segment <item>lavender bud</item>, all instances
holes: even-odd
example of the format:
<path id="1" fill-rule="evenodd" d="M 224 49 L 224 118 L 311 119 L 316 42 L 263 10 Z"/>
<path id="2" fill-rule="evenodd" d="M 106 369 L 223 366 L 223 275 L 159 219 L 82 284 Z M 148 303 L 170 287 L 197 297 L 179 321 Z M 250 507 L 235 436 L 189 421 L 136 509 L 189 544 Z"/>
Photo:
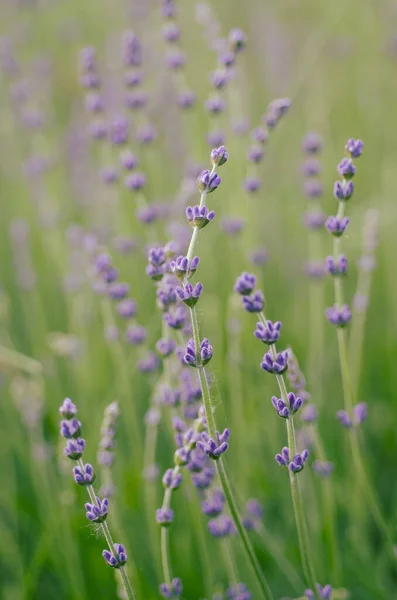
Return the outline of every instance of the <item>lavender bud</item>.
<path id="1" fill-rule="evenodd" d="M 340 237 L 346 229 L 350 221 L 350 219 L 346 217 L 340 218 L 331 216 L 326 219 L 325 226 L 328 232 L 336 237 Z"/>
<path id="2" fill-rule="evenodd" d="M 117 304 L 116 309 L 118 313 L 122 318 L 127 319 L 131 318 L 135 316 L 137 312 L 137 306 L 135 300 L 131 298 L 126 298 L 128 299 L 123 300 Z"/>
<path id="3" fill-rule="evenodd" d="M 311 179 L 304 182 L 304 194 L 306 197 L 314 199 L 322 196 L 324 191 L 323 186 L 321 182 L 315 179 Z"/>
<path id="4" fill-rule="evenodd" d="M 216 130 L 216 131 L 209 132 L 207 135 L 207 141 L 209 146 L 213 148 L 213 147 L 217 147 L 223 144 L 225 140 L 225 134 L 224 132 L 220 130 Z"/>
<path id="5" fill-rule="evenodd" d="M 164 320 L 167 324 L 167 325 L 173 329 L 179 330 L 184 328 L 186 320 L 186 313 L 183 306 L 178 306 L 175 310 L 171 312 L 171 311 L 167 312 L 164 316 Z"/>
<path id="6" fill-rule="evenodd" d="M 128 67 L 132 66 L 136 67 L 141 65 L 142 59 L 142 49 L 141 44 L 137 36 L 134 32 L 129 30 L 124 32 L 121 43 L 122 49 L 122 59 L 124 66 Z"/>
<path id="7" fill-rule="evenodd" d="M 247 177 L 244 181 L 243 186 L 246 192 L 250 193 L 254 193 L 256 192 L 260 189 L 261 185 L 261 181 L 259 178 L 253 177 Z"/>
<path id="8" fill-rule="evenodd" d="M 156 345 L 156 349 L 161 358 L 165 358 L 169 356 L 174 350 L 176 345 L 174 340 L 171 338 L 162 338 L 157 341 Z"/>
<path id="9" fill-rule="evenodd" d="M 338 165 L 337 169 L 340 175 L 343 179 L 348 180 L 355 176 L 356 171 L 356 167 L 354 166 L 353 161 L 349 158 L 344 157 L 342 160 Z"/>
<path id="10" fill-rule="evenodd" d="M 246 36 L 242 30 L 236 28 L 230 31 L 228 37 L 228 43 L 230 48 L 233 52 L 237 54 L 243 51 L 246 45 Z"/>
<path id="11" fill-rule="evenodd" d="M 313 158 L 309 158 L 303 163 L 302 168 L 302 172 L 305 177 L 313 177 L 318 176 L 321 172 L 322 171 L 321 164 L 317 159 Z"/>
<path id="12" fill-rule="evenodd" d="M 205 107 L 208 112 L 213 115 L 218 115 L 225 110 L 225 104 L 223 100 L 218 96 L 213 96 L 209 98 L 208 99 L 205 104 Z"/>
<path id="13" fill-rule="evenodd" d="M 176 288 L 176 292 L 181 300 L 190 308 L 196 305 L 201 294 L 203 289 L 202 283 L 197 283 L 194 288 L 189 282 L 185 287 L 185 289 L 178 287 Z"/>
<path id="14" fill-rule="evenodd" d="M 328 477 L 332 472 L 334 468 L 334 466 L 332 462 L 323 461 L 319 460 L 315 460 L 312 465 L 313 469 L 319 477 Z"/>
<path id="15" fill-rule="evenodd" d="M 264 307 L 264 299 L 263 295 L 261 291 L 256 291 L 251 295 L 243 295 L 242 300 L 243 308 L 248 312 L 252 313 L 261 312 Z"/>
<path id="16" fill-rule="evenodd" d="M 302 148 L 305 153 L 310 154 L 316 154 L 322 151 L 322 139 L 318 134 L 313 132 L 309 132 L 304 138 L 302 142 Z"/>
<path id="17" fill-rule="evenodd" d="M 269 345 L 273 344 L 278 341 L 280 334 L 281 326 L 281 322 L 277 322 L 273 323 L 272 321 L 266 321 L 266 324 L 259 322 L 256 325 L 256 329 L 254 333 L 255 337 L 264 343 Z"/>
<path id="18" fill-rule="evenodd" d="M 215 211 L 208 211 L 207 205 L 200 208 L 201 207 L 197 205 L 193 207 L 188 206 L 186 210 L 186 216 L 189 223 L 192 227 L 197 227 L 200 229 L 204 228 L 215 216 Z"/>
<path id="19" fill-rule="evenodd" d="M 60 408 L 59 409 L 59 414 L 66 419 L 72 419 L 77 413 L 77 409 L 75 405 L 71 400 L 70 398 L 65 398 Z"/>
<path id="20" fill-rule="evenodd" d="M 206 432 L 202 432 L 201 436 L 201 440 L 197 441 L 196 447 L 201 450 L 211 458 L 216 460 L 225 452 L 226 452 L 229 446 L 228 442 L 230 435 L 229 429 L 225 429 L 222 434 L 217 433 L 217 442 L 212 438 L 210 438 Z"/>
<path id="21" fill-rule="evenodd" d="M 174 515 L 174 511 L 172 509 L 168 508 L 161 508 L 156 510 L 156 519 L 157 523 L 164 527 L 167 527 L 172 523 Z"/>
<path id="22" fill-rule="evenodd" d="M 319 584 L 316 584 L 318 596 L 319 596 L 321 600 L 331 600 L 332 594 L 332 588 L 329 584 L 325 586 L 324 587 Z M 305 595 L 308 600 L 315 600 L 316 597 L 313 591 L 309 589 L 305 590 Z"/>
<path id="23" fill-rule="evenodd" d="M 348 264 L 347 258 L 343 255 L 341 255 L 336 259 L 332 256 L 328 256 L 325 260 L 325 268 L 328 273 L 334 276 L 339 276 L 347 274 Z"/>
<path id="24" fill-rule="evenodd" d="M 324 225 L 325 217 L 324 213 L 320 210 L 313 210 L 306 213 L 304 219 L 305 224 L 307 228 L 313 230 L 317 229 L 321 229 Z"/>
<path id="25" fill-rule="evenodd" d="M 176 261 L 171 261 L 170 265 L 171 271 L 175 274 L 178 279 L 182 280 L 186 278 L 189 279 L 193 276 L 197 269 L 199 264 L 199 257 L 195 257 L 189 262 L 188 258 L 182 255 L 177 257 Z"/>
<path id="26" fill-rule="evenodd" d="M 167 488 L 172 489 L 174 490 L 179 488 L 182 482 L 182 475 L 179 473 L 174 473 L 174 469 L 168 469 L 164 474 L 162 481 L 164 487 Z"/>
<path id="27" fill-rule="evenodd" d="M 336 414 L 338 419 L 342 425 L 346 428 L 351 428 L 353 424 L 351 418 L 349 414 L 346 410 L 338 410 Z"/>
<path id="28" fill-rule="evenodd" d="M 229 81 L 229 77 L 228 72 L 224 69 L 217 69 L 217 70 L 211 73 L 210 76 L 210 81 L 212 85 L 215 89 L 223 89 Z"/>
<path id="29" fill-rule="evenodd" d="M 104 558 L 108 565 L 114 568 L 119 568 L 124 565 L 127 561 L 127 554 L 125 548 L 122 544 L 114 543 L 114 555 L 108 550 L 103 550 L 102 554 Z"/>
<path id="30" fill-rule="evenodd" d="M 61 421 L 61 427 L 60 431 L 62 436 L 67 439 L 75 438 L 79 438 L 81 434 L 81 424 L 76 418 L 71 420 L 65 420 Z"/>
<path id="31" fill-rule="evenodd" d="M 219 186 L 221 182 L 221 178 L 220 178 L 215 171 L 212 175 L 209 170 L 202 171 L 197 180 L 198 190 L 203 193 L 206 192 L 207 194 L 213 192 Z"/>
<path id="32" fill-rule="evenodd" d="M 350 322 L 352 315 L 349 307 L 345 304 L 340 307 L 339 305 L 335 304 L 334 306 L 326 309 L 325 314 L 328 321 L 332 324 L 338 327 L 344 327 Z"/>
<path id="33" fill-rule="evenodd" d="M 129 325 L 126 330 L 125 337 L 126 341 L 132 345 L 138 345 L 144 342 L 147 336 L 147 330 L 142 326 L 133 325 Z"/>
<path id="34" fill-rule="evenodd" d="M 185 90 L 185 91 L 180 92 L 177 97 L 177 102 L 179 107 L 185 109 L 191 108 L 195 104 L 196 100 L 196 96 L 193 92 L 189 90 Z"/>
<path id="35" fill-rule="evenodd" d="M 314 405 L 312 404 L 307 404 L 302 411 L 301 420 L 304 422 L 308 423 L 312 423 L 317 421 L 317 411 Z"/>
<path id="36" fill-rule="evenodd" d="M 235 284 L 234 289 L 237 293 L 244 296 L 249 295 L 253 292 L 256 283 L 256 279 L 255 275 L 247 272 L 243 272 L 237 279 Z"/>
<path id="37" fill-rule="evenodd" d="M 263 147 L 257 145 L 253 145 L 255 146 L 250 147 L 247 153 L 247 160 L 256 164 L 260 162 L 263 159 L 264 153 Z"/>
<path id="38" fill-rule="evenodd" d="M 124 181 L 127 188 L 131 190 L 132 191 L 138 191 L 142 190 L 145 186 L 146 182 L 146 178 L 144 174 L 139 172 L 135 172 L 130 175 L 127 176 Z"/>
<path id="39" fill-rule="evenodd" d="M 76 439 L 72 439 L 68 440 L 66 446 L 64 450 L 65 455 L 72 460 L 78 460 L 83 454 L 85 447 L 85 440 L 81 438 Z"/>
<path id="40" fill-rule="evenodd" d="M 85 505 L 86 513 L 86 517 L 92 522 L 97 523 L 101 523 L 105 521 L 107 517 L 108 512 L 108 500 L 106 497 L 102 502 L 99 497 L 96 497 L 96 504 L 86 503 Z"/>
<path id="41" fill-rule="evenodd" d="M 180 31 L 178 27 L 175 22 L 164 23 L 162 30 L 163 39 L 167 42 L 170 43 L 174 43 L 179 41 L 180 37 Z"/>
<path id="42" fill-rule="evenodd" d="M 288 368 L 288 360 L 289 354 L 288 350 L 283 351 L 276 354 L 276 358 L 274 359 L 271 351 L 269 350 L 264 356 L 260 367 L 269 373 L 280 375 L 284 373 Z"/>
<path id="43" fill-rule="evenodd" d="M 129 171 L 131 171 L 135 169 L 137 165 L 137 159 L 135 155 L 129 150 L 126 149 L 121 152 L 120 157 L 120 161 L 123 168 Z"/>
<path id="44" fill-rule="evenodd" d="M 352 138 L 350 138 L 347 142 L 345 148 L 346 152 L 350 155 L 351 158 L 358 158 L 361 156 L 363 149 L 363 142 L 360 140 L 356 140 Z"/>
<path id="45" fill-rule="evenodd" d="M 73 468 L 73 475 L 76 483 L 83 486 L 91 485 L 94 481 L 96 476 L 93 468 L 91 464 L 87 463 L 82 469 L 78 466 Z"/>
<path id="46" fill-rule="evenodd" d="M 353 419 L 355 424 L 358 425 L 364 422 L 367 418 L 368 414 L 368 410 L 366 402 L 362 402 L 354 406 L 353 411 Z"/>
<path id="47" fill-rule="evenodd" d="M 268 133 L 267 129 L 266 129 L 262 127 L 258 127 L 253 130 L 253 131 L 251 135 L 253 141 L 257 142 L 261 144 L 265 144 L 267 141 L 269 137 L 269 133 Z"/>
<path id="48" fill-rule="evenodd" d="M 211 162 L 214 167 L 217 166 L 221 166 L 226 163 L 229 157 L 229 155 L 225 147 L 225 146 L 222 145 L 217 148 L 212 149 L 210 156 Z"/>
<path id="49" fill-rule="evenodd" d="M 336 181 L 334 184 L 334 189 L 333 193 L 335 198 L 340 201 L 345 201 L 351 198 L 354 191 L 354 185 L 352 181 Z"/>

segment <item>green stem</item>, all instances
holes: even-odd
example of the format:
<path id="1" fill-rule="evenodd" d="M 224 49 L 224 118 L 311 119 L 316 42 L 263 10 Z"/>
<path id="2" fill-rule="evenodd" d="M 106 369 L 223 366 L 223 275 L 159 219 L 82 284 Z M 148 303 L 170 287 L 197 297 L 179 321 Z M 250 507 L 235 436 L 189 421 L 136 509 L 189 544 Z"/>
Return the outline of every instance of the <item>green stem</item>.
<path id="1" fill-rule="evenodd" d="M 230 484 L 222 458 L 218 458 L 215 462 L 223 493 L 224 493 L 229 510 L 234 522 L 250 564 L 256 576 L 258 584 L 263 594 L 264 599 L 272 600 L 273 596 L 267 582 L 241 519 Z M 217 439 L 216 428 L 210 391 L 204 367 L 200 365 L 197 370 L 199 377 L 206 417 L 209 436 L 215 440 Z M 197 315 L 195 307 L 190 309 L 192 325 L 193 335 L 196 349 L 200 347 L 200 340 L 199 327 Z"/>
<path id="2" fill-rule="evenodd" d="M 162 565 L 165 582 L 169 586 L 171 585 L 172 575 L 171 563 L 169 547 L 169 527 L 165 526 L 161 526 L 161 555 Z M 172 492 L 172 488 L 166 488 L 164 494 L 162 508 L 166 510 L 170 509 L 171 504 Z M 178 474 L 180 470 L 180 466 L 176 465 L 173 470 L 173 478 Z"/>
<path id="3" fill-rule="evenodd" d="M 135 600 L 135 598 L 130 581 L 123 565 L 119 569 L 127 596 L 128 600 Z M 110 531 L 109 526 L 105 520 L 100 526 L 109 548 L 110 552 L 114 555 L 114 543 Z M 89 496 L 92 504 L 97 505 L 96 496 L 94 489 L 92 485 L 87 485 L 87 491 Z M 81 470 L 84 472 L 85 465 L 81 458 L 77 462 Z"/>

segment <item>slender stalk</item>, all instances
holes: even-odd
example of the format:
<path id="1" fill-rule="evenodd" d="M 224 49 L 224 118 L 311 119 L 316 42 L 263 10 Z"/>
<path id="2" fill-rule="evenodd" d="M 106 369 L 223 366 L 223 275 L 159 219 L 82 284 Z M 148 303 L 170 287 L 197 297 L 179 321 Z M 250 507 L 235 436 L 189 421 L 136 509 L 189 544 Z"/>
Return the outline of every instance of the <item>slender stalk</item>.
<path id="1" fill-rule="evenodd" d="M 171 586 L 172 576 L 172 572 L 170 555 L 169 546 L 169 527 L 165 526 L 161 526 L 161 557 L 163 572 L 165 583 L 169 586 Z M 169 510 L 171 506 L 172 491 L 174 491 L 169 487 L 165 489 L 162 507 L 165 510 Z M 180 465 L 175 465 L 173 472 L 173 477 L 177 476 L 180 471 Z"/>
<path id="2" fill-rule="evenodd" d="M 303 507 L 303 503 L 299 484 L 298 475 L 289 470 L 289 476 L 293 506 L 303 570 L 306 582 L 313 590 L 317 595 L 316 578 L 310 549 L 310 545 Z M 286 421 L 289 453 L 292 459 L 296 453 L 296 438 L 292 415 Z M 282 400 L 288 405 L 288 392 L 283 375 L 275 375 L 279 388 Z M 274 359 L 278 358 L 275 344 L 271 344 L 270 350 Z M 266 323 L 266 319 L 262 310 L 258 315 L 263 323 Z"/>
<path id="3" fill-rule="evenodd" d="M 390 532 L 390 528 L 384 518 L 376 496 L 368 479 L 361 452 L 356 428 L 352 426 L 349 436 L 349 440 L 352 456 L 354 468 L 357 475 L 359 487 L 366 495 L 374 521 L 388 543 L 395 561 L 393 546 L 393 540 Z M 346 333 L 345 328 L 337 327 L 337 334 L 338 348 L 345 409 L 351 414 L 355 401 L 355 394 L 349 364 Z M 335 300 L 340 307 L 343 303 L 343 293 L 342 280 L 337 275 L 334 279 Z M 339 256 L 341 244 L 341 237 L 335 237 L 333 247 L 335 259 Z M 345 202 L 340 200 L 337 215 L 338 218 L 343 218 L 345 210 Z"/>
<path id="4" fill-rule="evenodd" d="M 135 596 L 133 592 L 132 587 L 125 569 L 124 566 L 120 566 L 119 569 L 127 596 L 128 600 L 135 600 Z M 110 531 L 109 527 L 106 521 L 105 521 L 99 525 L 108 545 L 109 549 L 112 554 L 114 553 L 114 543 Z M 96 505 L 96 495 L 94 489 L 92 485 L 88 485 L 86 488 L 92 504 Z M 81 470 L 84 472 L 85 468 L 84 463 L 80 457 L 77 462 Z"/>

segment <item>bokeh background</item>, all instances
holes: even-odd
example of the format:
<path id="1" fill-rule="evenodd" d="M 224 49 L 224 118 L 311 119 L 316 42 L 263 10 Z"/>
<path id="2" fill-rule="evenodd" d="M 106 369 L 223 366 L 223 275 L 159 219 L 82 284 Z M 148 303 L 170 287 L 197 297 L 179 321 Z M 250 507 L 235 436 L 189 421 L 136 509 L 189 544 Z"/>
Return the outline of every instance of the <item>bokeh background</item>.
<path id="1" fill-rule="evenodd" d="M 84 517 L 85 490 L 75 486 L 58 438 L 58 407 L 67 395 L 77 404 L 87 443 L 86 459 L 94 465 L 104 408 L 116 398 L 120 405 L 116 458 L 112 473 L 117 490 L 108 522 L 130 553 L 129 569 L 138 598 L 157 599 L 161 575 L 159 533 L 153 510 L 162 504 L 161 480 L 143 478 L 144 418 L 162 370 L 147 374 L 136 368 L 145 351 L 123 342 L 123 323 L 108 315 L 90 280 L 90 241 L 109 251 L 138 304 L 138 322 L 148 329 L 147 349 L 152 350 L 161 334 L 161 314 L 156 305 L 155 284 L 145 276 L 147 246 L 190 238 L 183 207 L 199 200 L 194 183 L 198 165 L 207 168 L 209 161 L 208 133 L 214 126 L 204 104 L 211 92 L 209 76 L 217 65 L 217 41 L 237 26 L 247 34 L 247 48 L 238 58 L 233 80 L 224 95 L 226 107 L 216 126 L 225 132 L 230 159 L 222 169 L 222 186 L 208 199 L 217 219 L 199 238 L 200 276 L 205 291 L 199 305 L 202 330 L 215 348 L 211 366 L 218 424 L 232 430 L 227 466 L 240 506 L 254 496 L 264 505 L 263 528 L 251 537 L 276 598 L 299 598 L 304 592 L 288 479 L 272 458 L 285 443 L 285 429 L 270 403 L 275 383 L 258 367 L 264 351 L 252 334 L 256 321 L 243 311 L 232 287 L 241 270 L 253 270 L 265 294 L 267 318 L 283 321 L 282 345 L 292 345 L 319 413 L 318 430 L 328 459 L 335 465 L 330 479 L 336 504 L 336 528 L 341 569 L 336 570 L 329 557 L 324 524 L 324 488 L 311 468 L 301 474 L 306 516 L 319 580 L 347 590 L 353 600 L 390 600 L 396 596 L 396 576 L 386 548 L 370 516 L 368 503 L 355 484 L 346 432 L 334 416 L 343 403 L 335 330 L 324 320 L 324 307 L 334 304 L 332 281 L 308 278 L 305 269 L 310 249 L 303 217 L 309 203 L 303 189 L 301 141 L 310 130 L 322 137 L 322 207 L 327 215 L 337 212 L 332 187 L 348 136 L 363 139 L 366 149 L 357 164 L 356 192 L 347 208 L 351 221 L 343 246 L 351 266 L 345 285 L 347 302 L 352 303 L 359 276 L 357 264 L 369 229 L 379 223 L 376 269 L 371 273 L 368 311 L 356 318 L 366 323 L 349 348 L 361 365 L 357 400 L 367 402 L 369 417 L 359 430 L 367 471 L 394 540 L 396 536 L 397 319 L 396 250 L 396 131 L 397 7 L 389 0 L 318 1 L 220 0 L 213 2 L 178 1 L 178 22 L 186 65 L 176 77 L 166 66 L 160 3 L 153 0 L 36 0 L 3 0 L 0 7 L 0 258 L 1 483 L 0 496 L 0 595 L 4 600 L 110 598 L 117 596 L 114 574 L 100 556 L 104 543 Z M 95 46 L 109 118 L 124 114 L 120 40 L 125 29 L 133 29 L 142 42 L 144 85 L 150 99 L 137 120 L 156 127 L 158 135 L 153 144 L 136 144 L 136 119 L 131 128 L 131 142 L 147 177 L 146 196 L 160 214 L 173 206 L 172 215 L 148 225 L 138 219 L 136 197 L 122 185 L 104 185 L 99 169 L 113 164 L 118 151 L 92 141 L 77 67 L 82 47 Z M 170 535 L 173 569 L 183 579 L 185 599 L 208 598 L 229 584 L 219 541 L 210 537 L 195 490 L 187 483 L 173 499 L 176 518 Z M 263 184 L 257 194 L 247 194 L 242 184 L 252 168 L 247 159 L 251 130 L 258 126 L 269 102 L 278 96 L 291 98 L 291 108 L 271 134 L 257 172 Z M 155 461 L 161 473 L 172 464 L 173 447 L 166 408 L 159 426 Z M 240 579 L 250 586 L 251 577 L 237 539 L 230 540 Z M 196 94 L 197 105 L 183 112 L 175 99 L 181 82 Z M 315 251 L 319 260 L 332 252 L 332 241 L 324 230 Z M 293 584 L 275 555 L 274 548 L 292 564 L 299 577 Z M 131 238 L 131 252 L 119 252 L 119 236 Z M 140 439 L 131 430 L 131 410 L 140 424 Z M 268 257 L 253 264 L 251 254 L 265 248 Z M 18 85 L 26 90 L 24 102 L 18 102 Z M 36 168 L 41 159 L 48 163 L 45 169 Z M 120 328 L 120 340 L 109 326 Z"/>

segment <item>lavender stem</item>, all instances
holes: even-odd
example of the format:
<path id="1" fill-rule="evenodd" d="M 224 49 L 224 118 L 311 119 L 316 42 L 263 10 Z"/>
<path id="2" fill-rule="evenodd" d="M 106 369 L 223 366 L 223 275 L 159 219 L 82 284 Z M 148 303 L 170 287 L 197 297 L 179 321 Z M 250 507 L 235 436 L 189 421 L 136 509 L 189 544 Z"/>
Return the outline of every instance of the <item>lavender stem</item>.
<path id="1" fill-rule="evenodd" d="M 224 493 L 228 507 L 247 555 L 252 568 L 256 575 L 258 583 L 265 598 L 269 600 L 273 600 L 273 596 L 261 568 L 245 528 L 241 520 L 222 458 L 220 458 L 215 462 L 223 493 Z M 216 428 L 210 391 L 204 368 L 201 364 L 197 369 L 199 377 L 207 423 L 208 431 L 211 438 L 217 439 L 216 432 Z M 199 344 L 200 336 L 197 315 L 195 307 L 190 309 L 192 324 L 193 336 L 195 344 Z"/>
<path id="2" fill-rule="evenodd" d="M 127 596 L 128 600 L 136 600 L 127 574 L 123 565 L 122 564 L 119 568 Z M 108 545 L 110 551 L 113 555 L 114 549 L 114 543 L 110 532 L 109 527 L 106 521 L 105 521 L 100 524 L 100 527 Z M 92 504 L 96 506 L 97 502 L 95 492 L 92 485 L 90 483 L 86 488 Z M 85 464 L 81 458 L 76 461 L 83 473 L 85 470 Z"/>
<path id="3" fill-rule="evenodd" d="M 296 474 L 289 470 L 290 485 L 299 544 L 304 575 L 306 582 L 313 590 L 317 589 L 316 578 L 311 554 L 307 528 L 303 507 L 302 498 L 298 479 Z M 296 453 L 296 443 L 295 432 L 292 415 L 286 421 L 289 453 L 292 458 Z M 276 378 L 279 388 L 282 400 L 288 405 L 288 393 L 283 375 L 276 374 Z M 276 344 L 271 344 L 270 350 L 275 361 L 277 358 Z M 267 321 L 262 310 L 258 316 L 266 326 Z"/>

